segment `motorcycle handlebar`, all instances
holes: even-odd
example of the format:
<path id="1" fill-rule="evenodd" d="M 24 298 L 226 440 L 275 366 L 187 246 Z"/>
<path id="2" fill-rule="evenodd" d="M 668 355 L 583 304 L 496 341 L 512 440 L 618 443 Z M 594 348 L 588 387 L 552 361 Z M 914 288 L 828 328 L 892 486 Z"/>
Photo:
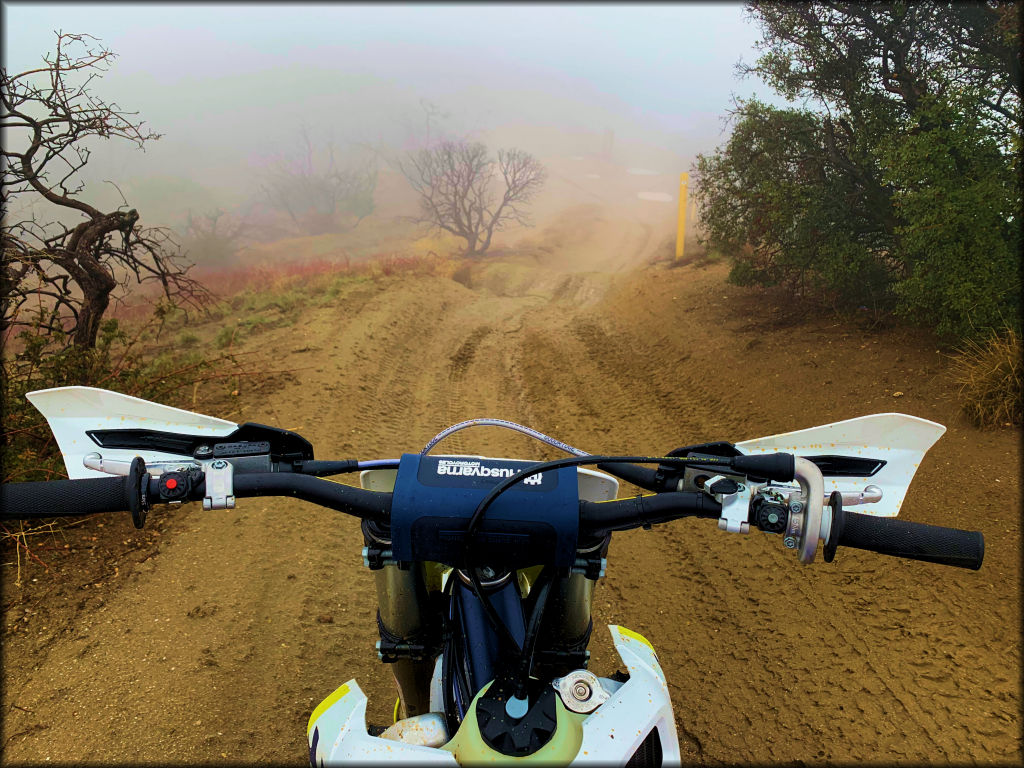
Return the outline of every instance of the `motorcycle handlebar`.
<path id="1" fill-rule="evenodd" d="M 601 536 L 613 531 L 626 530 L 666 522 L 683 517 L 718 518 L 721 514 L 721 504 L 702 492 L 665 492 L 617 500 L 598 502 L 580 501 L 580 522 L 581 532 L 593 536 Z"/>
<path id="2" fill-rule="evenodd" d="M 0 488 L 0 519 L 18 519 L 57 516 L 72 516 L 130 510 L 133 489 L 127 476 L 106 478 L 29 482 L 6 484 Z M 291 496 L 357 517 L 383 524 L 389 524 L 392 494 L 366 490 L 307 475 L 287 473 L 248 473 L 233 476 L 234 497 Z M 684 516 L 719 517 L 722 507 L 704 493 L 672 492 L 605 502 L 580 502 L 581 532 L 590 536 L 664 522 Z M 205 483 L 200 480 L 192 485 L 187 500 L 200 501 L 205 497 Z M 148 481 L 148 499 L 160 499 L 159 479 L 150 477 Z"/>
<path id="3" fill-rule="evenodd" d="M 0 486 L 0 519 L 26 519 L 44 517 L 72 516 L 129 511 L 136 491 L 128 476 L 117 477 L 11 483 Z M 234 476 L 233 489 L 235 497 L 276 496 L 292 496 L 357 517 L 387 524 L 390 518 L 391 494 L 364 490 L 306 475 L 274 473 L 253 473 Z M 205 483 L 201 480 L 193 485 L 186 501 L 201 501 L 205 495 Z M 159 479 L 148 477 L 147 499 L 160 499 Z"/>
<path id="4" fill-rule="evenodd" d="M 846 546 L 894 556 L 978 570 L 985 554 L 982 533 L 843 512 L 833 520 L 831 547 Z M 16 483 L 0 486 L 0 519 L 71 516 L 132 510 L 134 488 L 130 477 L 120 477 Z M 390 520 L 392 494 L 365 490 L 308 475 L 285 473 L 255 473 L 235 475 L 232 482 L 235 497 L 291 496 L 354 516 L 387 525 Z M 669 492 L 603 502 L 580 502 L 581 536 L 602 536 L 610 532 L 661 523 L 684 517 L 719 518 L 722 506 L 702 492 Z M 205 496 L 205 483 L 201 480 L 192 486 L 187 500 L 199 501 Z M 148 499 L 160 499 L 159 480 L 148 475 Z"/>
<path id="5" fill-rule="evenodd" d="M 392 493 L 366 490 L 312 476 L 287 473 L 254 473 L 234 476 L 234 493 L 236 497 L 277 496 L 291 496 L 360 518 L 384 524 L 390 521 Z M 199 482 L 197 489 L 200 495 L 190 494 L 197 499 L 202 499 L 205 485 Z"/>

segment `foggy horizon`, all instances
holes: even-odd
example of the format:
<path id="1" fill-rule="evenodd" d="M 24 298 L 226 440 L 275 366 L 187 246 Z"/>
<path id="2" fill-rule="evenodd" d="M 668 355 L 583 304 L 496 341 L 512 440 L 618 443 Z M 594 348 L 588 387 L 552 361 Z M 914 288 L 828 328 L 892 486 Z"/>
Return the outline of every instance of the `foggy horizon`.
<path id="1" fill-rule="evenodd" d="M 104 202 L 120 200 L 101 180 L 114 180 L 151 223 L 179 223 L 187 209 L 233 208 L 254 197 L 261 171 L 293 150 L 302 124 L 320 147 L 332 140 L 342 156 L 372 145 L 397 157 L 424 139 L 426 103 L 447 116 L 432 123 L 432 132 L 483 141 L 491 148 L 518 146 L 545 160 L 603 153 L 618 165 L 652 170 L 670 177 L 688 169 L 697 153 L 709 152 L 725 140 L 725 116 L 735 96 L 774 100 L 762 82 L 736 77 L 735 64 L 756 58 L 757 25 L 745 20 L 742 4 L 619 5 L 252 5 L 53 3 L 4 3 L 4 65 L 13 74 L 37 66 L 55 44 L 55 30 L 92 35 L 118 56 L 93 86 L 95 94 L 132 112 L 162 139 L 147 143 L 144 154 L 126 141 L 100 142 L 85 173 L 89 193 Z"/>

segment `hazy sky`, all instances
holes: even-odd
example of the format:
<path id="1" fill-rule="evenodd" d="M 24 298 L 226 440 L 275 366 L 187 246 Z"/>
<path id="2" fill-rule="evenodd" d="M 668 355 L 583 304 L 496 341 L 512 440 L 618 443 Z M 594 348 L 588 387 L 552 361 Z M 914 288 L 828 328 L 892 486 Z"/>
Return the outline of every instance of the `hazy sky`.
<path id="1" fill-rule="evenodd" d="M 207 188 L 249 184 L 254 168 L 287 149 L 303 121 L 341 144 L 358 141 L 401 146 L 423 122 L 422 98 L 447 112 L 450 131 L 518 144 L 537 154 L 598 151 L 601 137 L 612 131 L 622 163 L 686 165 L 695 153 L 710 150 L 724 139 L 721 120 L 735 95 L 770 96 L 768 88 L 754 79 L 736 79 L 735 64 L 756 58 L 757 25 L 745 19 L 742 4 L 566 5 L 234 4 L 6 3 L 4 7 L 4 66 L 15 72 L 38 65 L 44 52 L 52 49 L 55 29 L 94 34 L 119 57 L 95 89 L 100 95 L 138 113 L 153 129 L 166 135 L 139 159 L 111 150 L 105 170 L 155 178 L 182 176 Z"/>

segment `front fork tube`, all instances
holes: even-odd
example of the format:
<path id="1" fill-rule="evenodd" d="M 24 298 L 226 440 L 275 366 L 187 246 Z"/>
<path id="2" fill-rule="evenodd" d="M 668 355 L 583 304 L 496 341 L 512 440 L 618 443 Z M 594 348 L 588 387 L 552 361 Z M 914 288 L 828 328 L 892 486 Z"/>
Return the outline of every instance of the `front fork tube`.
<path id="1" fill-rule="evenodd" d="M 428 635 L 429 617 L 425 611 L 430 605 L 424 583 L 422 564 L 414 564 L 407 572 L 389 564 L 374 573 L 379 609 L 380 621 L 385 631 L 405 640 L 422 638 Z M 402 711 L 399 718 L 410 717 L 429 712 L 429 688 L 434 666 L 433 659 L 416 660 L 401 658 L 390 664 L 398 687 Z"/>
<path id="2" fill-rule="evenodd" d="M 586 652 L 592 629 L 591 614 L 595 582 L 581 573 L 557 577 L 551 589 L 539 632 L 532 674 L 545 680 L 563 676 L 573 670 L 587 667 Z"/>
<path id="3" fill-rule="evenodd" d="M 575 645 L 588 635 L 591 627 L 591 614 L 595 582 L 582 574 L 572 574 L 565 577 L 557 578 L 552 587 L 541 626 L 539 641 L 543 647 L 561 648 Z"/>
<path id="4" fill-rule="evenodd" d="M 386 633 L 406 643 L 423 642 L 434 635 L 434 625 L 440 617 L 433 617 L 422 563 L 415 563 L 406 571 L 394 565 L 385 565 L 374 573 L 380 624 Z M 399 692 L 400 706 L 399 719 L 429 713 L 429 692 L 434 663 L 432 658 L 417 660 L 401 658 L 390 664 Z M 391 545 L 389 541 L 363 523 L 363 531 L 367 544 L 373 543 Z"/>

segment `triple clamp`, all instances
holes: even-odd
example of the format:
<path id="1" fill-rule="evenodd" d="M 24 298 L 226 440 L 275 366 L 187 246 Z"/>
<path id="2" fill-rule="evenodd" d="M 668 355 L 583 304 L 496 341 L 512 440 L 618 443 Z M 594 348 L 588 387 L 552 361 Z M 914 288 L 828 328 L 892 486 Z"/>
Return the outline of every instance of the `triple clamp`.
<path id="1" fill-rule="evenodd" d="M 205 496 L 203 500 L 203 510 L 231 509 L 235 507 L 235 497 L 233 491 L 233 467 L 231 463 L 222 459 L 217 459 L 205 465 Z"/>

